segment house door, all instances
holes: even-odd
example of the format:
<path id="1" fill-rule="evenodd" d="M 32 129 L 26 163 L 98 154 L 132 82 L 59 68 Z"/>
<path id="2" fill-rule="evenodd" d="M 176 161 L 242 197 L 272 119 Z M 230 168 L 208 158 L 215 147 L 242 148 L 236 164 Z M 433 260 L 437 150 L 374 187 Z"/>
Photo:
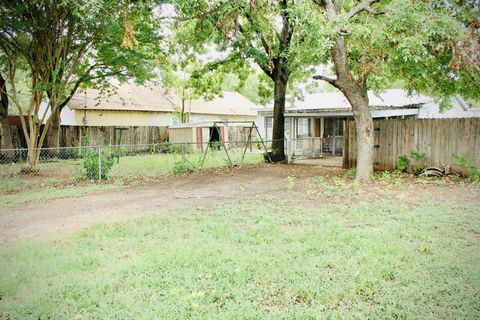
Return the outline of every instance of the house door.
<path id="1" fill-rule="evenodd" d="M 315 135 L 313 136 L 317 137 L 321 137 L 321 120 L 320 118 L 316 118 L 315 121 Z"/>
<path id="2" fill-rule="evenodd" d="M 334 155 L 342 155 L 343 151 L 343 119 L 339 118 L 324 118 L 324 137 L 326 145 L 328 150 L 324 151 L 330 152 Z"/>

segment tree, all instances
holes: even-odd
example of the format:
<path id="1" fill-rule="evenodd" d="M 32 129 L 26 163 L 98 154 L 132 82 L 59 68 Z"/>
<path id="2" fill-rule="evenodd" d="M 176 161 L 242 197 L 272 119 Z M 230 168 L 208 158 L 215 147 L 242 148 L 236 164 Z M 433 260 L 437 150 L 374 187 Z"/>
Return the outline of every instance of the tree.
<path id="1" fill-rule="evenodd" d="M 6 84 L 6 80 L 4 76 L 0 73 L 0 123 L 1 141 L 0 148 L 5 149 L 12 149 L 13 145 L 11 129 L 8 118 L 9 101 L 7 91 Z"/>
<path id="2" fill-rule="evenodd" d="M 146 69 L 143 60 L 154 59 L 158 51 L 158 42 L 151 30 L 156 30 L 151 14 L 151 1 L 138 1 L 130 6 L 128 1 L 96 0 L 70 1 L 38 0 L 4 1 L 0 8 L 0 49 L 8 64 L 8 83 L 11 87 L 8 91 L 10 100 L 18 109 L 24 134 L 27 142 L 29 168 L 34 169 L 51 122 L 58 123 L 58 118 L 61 108 L 66 105 L 81 84 L 94 84 L 97 79 L 106 79 L 110 76 L 120 76 L 125 75 L 126 66 L 131 58 L 138 58 L 138 55 L 131 55 L 133 43 L 143 42 L 149 44 L 141 47 L 137 52 L 142 52 L 142 66 L 137 69 L 140 75 L 145 74 Z M 26 63 L 30 81 L 30 102 L 25 106 L 17 96 L 15 77 L 19 63 Z M 40 106 L 47 96 L 50 116 L 46 110 L 42 114 Z M 134 27 L 139 29 L 138 35 L 133 33 Z M 99 84 L 109 84 L 105 81 Z"/>
<path id="3" fill-rule="evenodd" d="M 162 78 L 162 84 L 168 90 L 172 90 L 176 96 L 180 98 L 180 107 L 175 106 L 173 115 L 182 123 L 189 122 L 190 108 L 192 100 L 202 96 L 207 99 L 213 98 L 213 96 L 221 94 L 221 85 L 223 78 L 223 73 L 208 73 L 201 76 L 191 76 L 204 67 L 200 57 L 200 52 L 194 52 L 185 45 L 173 38 L 169 42 L 171 45 L 168 56 L 162 63 L 160 67 Z"/>
<path id="4" fill-rule="evenodd" d="M 154 75 L 155 60 L 160 51 L 160 35 L 158 31 L 158 25 L 152 13 L 155 2 L 151 1 L 140 1 L 130 4 L 126 1 L 110 1 L 102 0 L 99 4 L 105 8 L 118 8 L 117 12 L 113 11 L 109 15 L 99 12 L 86 19 L 76 14 L 69 15 L 68 26 L 76 36 L 68 38 L 68 34 L 63 35 L 67 38 L 65 42 L 67 59 L 79 59 L 78 65 L 62 64 L 56 82 L 51 88 L 60 86 L 64 88 L 60 99 L 49 99 L 52 113 L 52 119 L 47 138 L 48 147 L 59 147 L 60 112 L 68 103 L 80 86 L 89 86 L 102 87 L 109 86 L 112 78 L 122 81 L 129 79 L 142 83 Z M 68 10 L 75 12 L 78 8 L 69 4 Z M 52 90 L 46 91 L 50 98 Z M 84 44 L 80 47 L 78 43 Z"/>
<path id="5" fill-rule="evenodd" d="M 473 87 L 479 87 L 468 80 L 468 71 L 451 75 L 452 47 L 459 39 L 462 28 L 445 7 L 437 9 L 430 2 L 364 0 L 360 1 L 324 0 L 313 0 L 317 9 L 304 15 L 303 19 L 310 28 L 316 28 L 319 32 L 310 32 L 319 36 L 321 42 L 327 40 L 330 44 L 329 55 L 324 57 L 323 63 L 332 62 L 335 79 L 324 75 L 315 75 L 314 79 L 326 81 L 341 91 L 352 106 L 357 132 L 357 180 L 369 180 L 373 171 L 373 153 L 374 131 L 367 93 L 369 89 L 380 90 L 386 88 L 394 81 L 401 79 L 408 90 L 415 90 L 440 96 L 447 97 L 453 93 L 461 93 L 471 96 L 478 96 Z M 316 25 L 312 25 L 311 20 L 316 21 Z M 371 6 L 378 4 L 376 9 Z"/>
<path id="6" fill-rule="evenodd" d="M 284 130 L 285 122 L 284 115 L 287 87 L 294 73 L 300 69 L 290 48 L 295 32 L 296 22 L 294 14 L 295 0 L 270 1 L 264 0 L 201 1 L 181 1 L 178 7 L 181 20 L 185 20 L 190 34 L 189 39 L 193 37 L 196 43 L 216 43 L 220 51 L 229 51 L 227 55 L 207 65 L 203 71 L 210 71 L 221 65 L 236 63 L 235 68 L 228 70 L 236 72 L 244 77 L 249 76 L 244 71 L 245 67 L 249 67 L 247 61 L 254 61 L 273 84 L 274 112 L 272 149 L 277 160 L 284 160 Z"/>

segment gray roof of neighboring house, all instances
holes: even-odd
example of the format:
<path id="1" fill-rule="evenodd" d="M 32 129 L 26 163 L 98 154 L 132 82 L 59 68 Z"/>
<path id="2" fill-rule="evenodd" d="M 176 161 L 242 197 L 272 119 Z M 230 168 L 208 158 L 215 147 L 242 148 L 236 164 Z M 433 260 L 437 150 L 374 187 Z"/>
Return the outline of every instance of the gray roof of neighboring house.
<path id="1" fill-rule="evenodd" d="M 85 102 L 85 91 L 77 93 L 68 104 L 69 109 L 85 109 L 85 104 L 87 105 L 87 109 L 98 110 L 133 111 L 158 112 L 170 112 L 181 108 L 181 99 L 177 96 L 168 92 L 163 88 L 159 86 L 144 86 L 127 84 L 123 84 L 115 88 L 114 92 L 110 94 L 103 93 L 96 89 L 87 89 L 86 94 L 87 98 Z M 186 101 L 185 106 L 187 112 L 198 114 L 239 115 L 240 116 L 255 116 L 256 112 L 254 110 L 257 106 L 241 94 L 236 92 L 223 92 L 221 97 L 216 97 L 211 100 L 198 99 L 190 101 Z"/>
<path id="2" fill-rule="evenodd" d="M 285 113 L 289 114 L 296 113 L 334 113 L 351 112 L 352 108 L 349 102 L 342 93 L 338 92 L 321 93 L 306 95 L 303 100 L 294 101 L 294 104 L 287 104 Z M 434 100 L 430 97 L 422 95 L 408 95 L 406 91 L 397 89 L 386 90 L 377 95 L 372 92 L 368 93 L 370 108 L 373 110 L 393 110 L 419 108 L 424 104 Z M 271 111 L 273 107 L 268 107 L 256 110 L 261 111 Z"/>

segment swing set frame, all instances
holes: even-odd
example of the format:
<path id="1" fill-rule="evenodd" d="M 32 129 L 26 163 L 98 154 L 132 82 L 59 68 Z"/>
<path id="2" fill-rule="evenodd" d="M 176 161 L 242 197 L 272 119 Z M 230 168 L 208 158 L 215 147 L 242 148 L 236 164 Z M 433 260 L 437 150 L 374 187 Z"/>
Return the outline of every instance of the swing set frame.
<path id="1" fill-rule="evenodd" d="M 218 124 L 223 124 L 228 127 L 228 124 L 234 124 L 232 123 L 239 124 L 243 123 L 246 124 L 250 124 L 249 129 L 249 133 L 245 147 L 243 151 L 240 163 L 242 164 L 248 147 L 252 141 L 252 133 L 254 129 L 256 130 L 261 143 L 263 146 L 267 156 L 270 163 L 272 163 L 269 152 L 268 153 L 267 148 L 259 130 L 254 121 L 213 121 L 213 127 L 217 132 L 219 138 L 220 146 L 223 146 L 229 162 L 231 167 L 233 165 L 226 146 L 225 143 L 225 139 L 222 139 L 219 128 Z M 203 167 L 210 145 L 213 134 L 213 129 L 210 135 L 209 140 L 205 149 L 202 161 L 202 167 Z"/>

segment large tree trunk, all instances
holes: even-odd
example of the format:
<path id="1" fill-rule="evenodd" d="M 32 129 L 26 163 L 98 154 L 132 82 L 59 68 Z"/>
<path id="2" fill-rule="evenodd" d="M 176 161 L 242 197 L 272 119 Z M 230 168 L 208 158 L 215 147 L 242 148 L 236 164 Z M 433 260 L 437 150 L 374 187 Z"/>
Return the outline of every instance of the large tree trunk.
<path id="1" fill-rule="evenodd" d="M 50 125 L 47 132 L 47 138 L 46 136 L 47 143 L 47 147 L 52 148 L 59 148 L 60 146 L 60 128 L 61 122 L 60 115 L 60 111 L 57 107 L 56 111 L 50 116 L 52 117 Z"/>
<path id="2" fill-rule="evenodd" d="M 287 77 L 281 74 L 277 75 L 279 76 L 274 77 L 274 100 L 273 121 L 272 140 L 273 161 L 285 161 L 284 141 L 285 121 L 284 115 L 286 98 Z"/>
<path id="3" fill-rule="evenodd" d="M 369 181 L 373 172 L 374 150 L 374 131 L 373 120 L 369 106 L 367 90 L 356 87 L 343 91 L 352 106 L 355 122 L 357 134 L 357 156 L 356 179 L 359 181 Z"/>

